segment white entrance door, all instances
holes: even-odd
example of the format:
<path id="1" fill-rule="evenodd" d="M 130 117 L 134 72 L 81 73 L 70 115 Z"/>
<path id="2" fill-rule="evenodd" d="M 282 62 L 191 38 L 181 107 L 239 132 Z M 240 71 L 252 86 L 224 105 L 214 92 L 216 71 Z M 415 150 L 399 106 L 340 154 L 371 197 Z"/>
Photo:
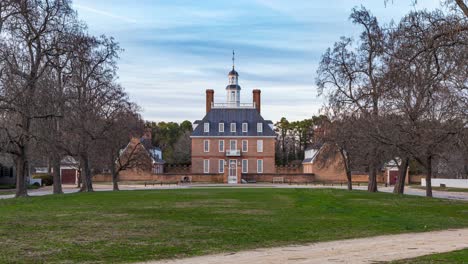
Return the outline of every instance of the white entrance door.
<path id="1" fill-rule="evenodd" d="M 229 160 L 229 166 L 228 183 L 231 184 L 236 184 L 238 183 L 237 178 L 237 160 Z"/>

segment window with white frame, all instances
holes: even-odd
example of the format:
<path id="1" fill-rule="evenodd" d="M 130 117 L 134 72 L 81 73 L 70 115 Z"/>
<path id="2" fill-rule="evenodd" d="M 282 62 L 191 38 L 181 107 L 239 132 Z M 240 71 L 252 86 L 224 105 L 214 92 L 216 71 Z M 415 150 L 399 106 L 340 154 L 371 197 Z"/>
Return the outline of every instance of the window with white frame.
<path id="1" fill-rule="evenodd" d="M 236 132 L 236 123 L 231 123 L 230 126 L 230 132 Z"/>
<path id="2" fill-rule="evenodd" d="M 224 146 L 224 140 L 219 140 L 219 152 L 224 152 L 225 147 Z"/>
<path id="3" fill-rule="evenodd" d="M 237 140 L 230 140 L 230 150 L 233 151 L 233 150 L 237 150 Z"/>
<path id="4" fill-rule="evenodd" d="M 222 133 L 224 132 L 224 123 L 219 123 L 219 132 Z"/>
<path id="5" fill-rule="evenodd" d="M 246 159 L 242 160 L 242 173 L 248 173 L 248 161 L 249 160 Z"/>
<path id="6" fill-rule="evenodd" d="M 225 160 L 221 159 L 219 161 L 219 173 L 224 173 Z"/>
<path id="7" fill-rule="evenodd" d="M 263 140 L 257 140 L 257 152 L 263 152 Z"/>
<path id="8" fill-rule="evenodd" d="M 210 163 L 209 165 L 209 160 L 205 159 L 204 161 L 203 168 L 204 173 L 209 173 L 209 167 Z"/>
<path id="9" fill-rule="evenodd" d="M 209 152 L 210 142 L 209 140 L 204 140 L 204 152 Z"/>
<path id="10" fill-rule="evenodd" d="M 204 132 L 209 132 L 209 126 L 210 128 L 209 124 L 210 123 L 204 123 Z"/>
<path id="11" fill-rule="evenodd" d="M 248 123 L 242 123 L 242 132 L 248 132 Z"/>
<path id="12" fill-rule="evenodd" d="M 248 140 L 242 140 L 242 152 L 248 152 Z"/>
<path id="13" fill-rule="evenodd" d="M 257 160 L 257 173 L 263 173 L 263 160 Z"/>
<path id="14" fill-rule="evenodd" d="M 262 133 L 263 131 L 263 123 L 257 123 L 257 132 Z"/>

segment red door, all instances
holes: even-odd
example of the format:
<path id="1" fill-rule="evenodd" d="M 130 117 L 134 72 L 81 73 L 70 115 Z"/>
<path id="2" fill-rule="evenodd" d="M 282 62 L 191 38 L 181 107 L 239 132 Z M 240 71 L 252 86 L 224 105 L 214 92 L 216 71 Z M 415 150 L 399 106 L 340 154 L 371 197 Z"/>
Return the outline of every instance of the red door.
<path id="1" fill-rule="evenodd" d="M 390 171 L 390 185 L 392 185 L 396 184 L 398 178 L 399 172 L 400 171 Z"/>
<path id="2" fill-rule="evenodd" d="M 76 180 L 76 170 L 74 169 L 62 169 L 61 174 L 62 180 L 62 184 L 75 184 Z"/>

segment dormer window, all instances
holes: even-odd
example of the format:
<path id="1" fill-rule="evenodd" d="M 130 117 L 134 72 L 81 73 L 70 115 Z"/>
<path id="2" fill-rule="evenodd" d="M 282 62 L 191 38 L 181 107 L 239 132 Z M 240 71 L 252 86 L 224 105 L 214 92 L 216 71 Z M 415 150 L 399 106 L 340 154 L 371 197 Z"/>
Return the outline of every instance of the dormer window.
<path id="1" fill-rule="evenodd" d="M 263 123 L 257 123 L 257 131 L 258 133 L 262 133 L 263 131 Z"/>
<path id="2" fill-rule="evenodd" d="M 248 132 L 248 123 L 242 123 L 242 132 L 246 132 L 244 133 Z"/>
<path id="3" fill-rule="evenodd" d="M 209 132 L 209 123 L 204 123 L 204 132 Z"/>
<path id="4" fill-rule="evenodd" d="M 231 123 L 230 126 L 230 131 L 232 132 L 236 132 L 236 123 Z"/>
<path id="5" fill-rule="evenodd" d="M 224 132 L 224 123 L 219 123 L 219 132 L 222 133 Z"/>

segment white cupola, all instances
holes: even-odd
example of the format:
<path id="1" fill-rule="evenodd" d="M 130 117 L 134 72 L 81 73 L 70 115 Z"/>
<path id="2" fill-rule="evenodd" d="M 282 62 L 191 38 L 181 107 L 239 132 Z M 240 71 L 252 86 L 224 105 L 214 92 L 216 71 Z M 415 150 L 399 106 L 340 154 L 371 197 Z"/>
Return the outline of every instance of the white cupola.
<path id="1" fill-rule="evenodd" d="M 228 73 L 229 83 L 227 87 L 226 86 L 227 98 L 227 102 L 228 106 L 233 107 L 239 107 L 240 105 L 240 92 L 241 88 L 238 83 L 238 79 L 239 75 L 235 70 L 235 53 L 233 50 L 233 55 L 232 59 L 233 61 L 232 70 Z"/>

